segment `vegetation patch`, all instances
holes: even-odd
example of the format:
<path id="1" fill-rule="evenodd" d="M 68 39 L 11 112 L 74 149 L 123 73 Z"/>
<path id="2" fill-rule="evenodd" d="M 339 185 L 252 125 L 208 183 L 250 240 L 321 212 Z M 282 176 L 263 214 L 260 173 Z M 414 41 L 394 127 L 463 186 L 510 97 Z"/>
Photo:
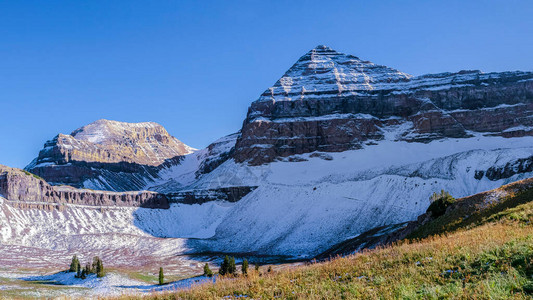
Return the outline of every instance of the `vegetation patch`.
<path id="1" fill-rule="evenodd" d="M 492 203 L 486 203 L 490 193 L 483 193 L 459 199 L 442 215 L 428 223 L 421 226 L 407 237 L 411 239 L 418 239 L 439 234 L 448 234 L 462 229 L 463 230 L 493 222 L 516 221 L 526 225 L 533 221 L 533 179 L 529 179 L 524 181 L 505 186 L 497 190 L 505 191 L 508 194 L 499 198 Z"/>
<path id="2" fill-rule="evenodd" d="M 22 170 L 25 174 L 29 176 L 33 176 L 35 178 L 41 180 L 45 180 L 39 176 L 29 172 L 25 170 Z"/>

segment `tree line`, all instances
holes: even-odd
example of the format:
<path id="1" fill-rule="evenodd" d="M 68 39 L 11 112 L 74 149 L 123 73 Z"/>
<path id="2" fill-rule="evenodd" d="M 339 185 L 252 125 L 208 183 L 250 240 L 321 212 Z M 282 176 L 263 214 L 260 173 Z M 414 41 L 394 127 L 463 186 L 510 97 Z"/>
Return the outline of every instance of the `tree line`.
<path id="1" fill-rule="evenodd" d="M 98 256 L 94 256 L 92 264 L 89 262 L 82 268 L 79 260 L 76 255 L 74 255 L 70 265 L 69 272 L 74 272 L 76 273 L 75 277 L 78 278 L 85 279 L 90 274 L 96 274 L 98 278 L 105 277 L 105 272 L 102 260 Z"/>
<path id="2" fill-rule="evenodd" d="M 77 255 L 73 255 L 68 272 L 74 272 L 76 278 L 86 279 L 89 274 L 96 274 L 97 278 L 104 277 L 106 273 L 101 259 L 97 256 L 93 257 L 92 263 L 88 262 L 82 269 L 82 267 Z M 219 269 L 218 274 L 222 276 L 238 276 L 237 269 L 234 257 L 230 257 L 226 255 Z M 241 266 L 241 272 L 245 277 L 248 273 L 249 263 L 247 259 L 244 259 Z M 204 266 L 204 276 L 212 277 L 214 273 L 209 267 L 208 262 Z M 163 267 L 160 267 L 159 271 L 158 282 L 160 285 L 164 284 L 164 278 Z M 259 264 L 255 262 L 255 270 L 259 272 Z M 269 267 L 267 272 L 271 272 L 271 267 Z"/>

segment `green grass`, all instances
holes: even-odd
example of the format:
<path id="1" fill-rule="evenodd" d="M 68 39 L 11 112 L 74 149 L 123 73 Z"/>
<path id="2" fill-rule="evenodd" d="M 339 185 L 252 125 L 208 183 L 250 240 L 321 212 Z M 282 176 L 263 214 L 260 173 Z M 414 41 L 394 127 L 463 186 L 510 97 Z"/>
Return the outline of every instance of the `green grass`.
<path id="1" fill-rule="evenodd" d="M 33 176 L 35 178 L 41 180 L 45 180 L 39 176 L 29 172 L 25 170 L 22 170 L 25 174 L 29 176 Z"/>

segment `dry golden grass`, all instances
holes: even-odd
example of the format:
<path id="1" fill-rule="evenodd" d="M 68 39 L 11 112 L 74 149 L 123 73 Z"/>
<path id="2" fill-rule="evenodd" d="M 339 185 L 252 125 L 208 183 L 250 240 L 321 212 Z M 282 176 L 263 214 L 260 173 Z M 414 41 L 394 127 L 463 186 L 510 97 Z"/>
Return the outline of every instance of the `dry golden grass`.
<path id="1" fill-rule="evenodd" d="M 532 273 L 533 257 L 533 227 L 516 222 L 484 225 L 467 231 L 461 231 L 448 236 L 436 236 L 417 242 L 403 243 L 350 256 L 273 273 L 266 273 L 266 267 L 262 267 L 261 275 L 253 271 L 248 277 L 226 278 L 219 280 L 214 284 L 200 285 L 190 289 L 162 295 L 152 295 L 145 297 L 152 299 L 207 299 L 236 298 L 240 295 L 246 295 L 252 298 L 270 299 L 274 298 L 291 299 L 431 299 L 447 298 L 468 299 L 500 299 L 505 298 L 526 299 L 531 298 L 522 290 L 528 281 L 526 273 Z"/>
<path id="2" fill-rule="evenodd" d="M 451 213 L 459 216 L 455 219 L 449 215 L 434 220 L 434 224 L 422 228 L 426 237 L 420 240 L 406 240 L 387 247 L 364 251 L 355 255 L 337 258 L 329 261 L 287 268 L 269 273 L 266 266 L 261 267 L 260 273 L 253 271 L 246 277 L 222 278 L 213 284 L 206 284 L 166 294 L 155 294 L 143 297 L 150 299 L 233 299 L 239 298 L 268 299 L 278 298 L 283 299 L 533 299 L 533 190 L 529 188 L 508 196 L 499 203 L 479 209 L 462 209 Z M 473 216 L 472 221 L 461 221 L 465 227 L 455 225 L 465 211 Z M 432 231 L 441 232 L 446 229 L 447 234 L 427 235 Z M 139 297 L 124 297 L 120 299 L 139 299 Z"/>

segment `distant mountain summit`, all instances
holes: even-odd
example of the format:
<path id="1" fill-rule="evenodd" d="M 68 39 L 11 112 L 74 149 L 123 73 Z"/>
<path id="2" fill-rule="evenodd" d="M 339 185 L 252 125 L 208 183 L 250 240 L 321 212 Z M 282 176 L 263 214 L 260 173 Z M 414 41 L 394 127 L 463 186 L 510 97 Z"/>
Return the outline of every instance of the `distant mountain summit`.
<path id="1" fill-rule="evenodd" d="M 148 174 L 155 174 L 159 166 L 169 162 L 174 158 L 179 160 L 181 156 L 191 153 L 195 150 L 169 134 L 163 126 L 153 122 L 129 123 L 101 119 L 75 130 L 70 135 L 60 134 L 46 142 L 38 157 L 29 164 L 25 169 L 43 178 L 53 184 L 65 184 L 77 187 L 104 187 L 110 190 L 135 190 L 143 187 L 145 178 Z M 132 176 L 137 178 L 128 178 Z"/>
<path id="2" fill-rule="evenodd" d="M 340 53 L 324 45 L 319 45 L 305 54 L 270 88 L 263 93 L 258 101 L 267 101 L 272 100 L 276 101 L 299 100 L 306 98 L 321 97 L 328 95 L 346 95 L 355 94 L 359 91 L 367 91 L 389 87 L 393 84 L 410 79 L 413 76 L 388 67 L 375 64 L 369 61 L 362 60 L 354 56 Z"/>

